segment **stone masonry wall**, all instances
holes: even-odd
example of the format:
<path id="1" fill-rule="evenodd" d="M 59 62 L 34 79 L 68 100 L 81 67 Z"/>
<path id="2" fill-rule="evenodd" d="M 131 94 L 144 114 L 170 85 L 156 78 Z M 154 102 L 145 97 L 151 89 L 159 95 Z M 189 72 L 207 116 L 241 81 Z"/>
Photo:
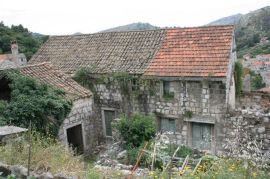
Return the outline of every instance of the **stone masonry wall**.
<path id="1" fill-rule="evenodd" d="M 263 146 L 262 151 L 265 152 L 270 152 L 270 94 L 259 92 L 250 92 L 248 93 L 243 93 L 238 99 L 236 104 L 236 109 L 227 113 L 225 118 L 218 124 L 220 125 L 218 135 L 221 137 L 216 140 L 221 145 L 217 145 L 217 149 L 220 153 L 224 152 L 224 145 L 231 142 L 235 141 L 236 137 L 240 138 L 240 141 L 244 141 L 248 135 L 251 139 L 255 139 L 259 142 L 262 142 Z"/>
<path id="2" fill-rule="evenodd" d="M 101 120 L 96 117 L 94 112 L 93 109 L 93 97 L 89 98 L 87 98 L 78 100 L 73 102 L 73 106 L 71 111 L 67 118 L 64 121 L 61 127 L 60 128 L 59 134 L 59 138 L 64 144 L 68 145 L 67 137 L 67 133 L 66 130 L 77 125 L 82 125 L 82 133 L 83 137 L 84 149 L 85 154 L 89 154 L 93 152 L 94 148 L 99 140 L 100 132 L 101 134 L 102 130 Z"/>
<path id="3" fill-rule="evenodd" d="M 227 110 L 225 103 L 226 99 L 225 85 L 221 82 L 209 81 L 171 81 L 170 86 L 170 92 L 174 92 L 174 98 L 170 99 L 163 98 L 163 84 L 161 80 L 155 84 L 155 94 L 151 96 L 145 96 L 141 99 L 133 95 L 131 95 L 129 102 L 125 101 L 123 95 L 121 95 L 117 84 L 107 87 L 103 84 L 98 84 L 95 86 L 97 95 L 99 98 L 100 107 L 107 108 L 114 108 L 118 114 L 124 113 L 130 104 L 131 112 L 136 112 L 155 113 L 157 117 L 157 122 L 159 125 L 159 119 L 164 118 L 173 118 L 176 122 L 176 132 L 170 136 L 170 138 L 180 144 L 185 144 L 190 145 L 189 141 L 190 135 L 190 123 L 193 122 L 216 123 L 220 122 Z M 191 118 L 185 117 L 187 111 L 193 114 Z M 214 129 L 220 131 L 220 128 Z M 98 112 L 102 112 L 100 108 Z M 219 124 L 215 125 L 219 127 Z"/>

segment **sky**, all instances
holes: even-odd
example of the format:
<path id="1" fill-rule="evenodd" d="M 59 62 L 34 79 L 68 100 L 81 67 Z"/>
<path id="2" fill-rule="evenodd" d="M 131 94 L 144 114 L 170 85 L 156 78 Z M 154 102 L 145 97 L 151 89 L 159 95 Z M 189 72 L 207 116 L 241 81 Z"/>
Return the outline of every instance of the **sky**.
<path id="1" fill-rule="evenodd" d="M 86 33 L 92 33 L 118 26 L 138 22 L 147 22 L 153 25 L 161 27 L 184 27 L 205 25 L 214 20 L 239 13 L 244 14 L 257 9 L 270 5 L 270 0 L 0 0 L 0 21 L 9 26 L 13 24 L 16 25 L 21 24 L 33 32 L 49 35 L 61 35 L 72 34 L 77 32 Z"/>

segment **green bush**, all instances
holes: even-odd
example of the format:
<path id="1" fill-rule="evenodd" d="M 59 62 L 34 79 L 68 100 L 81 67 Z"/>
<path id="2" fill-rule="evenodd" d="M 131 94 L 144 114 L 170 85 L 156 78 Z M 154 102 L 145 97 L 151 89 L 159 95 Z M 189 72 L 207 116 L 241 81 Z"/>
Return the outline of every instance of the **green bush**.
<path id="1" fill-rule="evenodd" d="M 56 136 L 61 125 L 63 121 L 70 111 L 72 106 L 71 100 L 66 99 L 64 91 L 54 88 L 46 84 L 41 83 L 29 77 L 23 75 L 18 72 L 7 72 L 3 75 L 11 81 L 10 87 L 11 91 L 11 97 L 10 101 L 6 102 L 0 102 L 0 123 L 3 125 L 8 125 L 10 124 L 26 128 L 28 128 L 31 120 L 32 127 L 37 130 L 41 133 Z"/>
<path id="2" fill-rule="evenodd" d="M 145 115 L 136 113 L 131 115 L 130 118 L 125 117 L 122 117 L 118 124 L 117 123 L 116 127 L 119 131 L 121 135 L 121 136 L 126 143 L 126 146 L 135 147 L 139 147 L 144 141 L 148 141 L 152 138 L 153 138 L 156 132 L 156 126 L 154 121 L 154 117 L 150 115 Z"/>
<path id="3" fill-rule="evenodd" d="M 262 88 L 265 87 L 265 82 L 264 84 L 263 79 L 261 75 L 259 74 L 251 73 L 251 85 L 253 90 L 257 90 Z"/>

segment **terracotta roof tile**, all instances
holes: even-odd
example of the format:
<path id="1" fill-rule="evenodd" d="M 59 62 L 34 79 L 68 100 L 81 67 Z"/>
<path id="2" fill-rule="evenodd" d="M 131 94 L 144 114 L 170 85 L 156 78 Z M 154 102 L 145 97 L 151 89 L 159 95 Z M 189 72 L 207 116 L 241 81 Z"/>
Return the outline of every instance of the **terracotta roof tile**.
<path id="1" fill-rule="evenodd" d="M 90 66 L 94 67 L 94 73 L 126 72 L 140 74 L 142 74 L 144 70 L 158 49 L 165 34 L 165 30 L 149 30 L 147 31 L 114 32 L 90 34 L 86 35 L 54 36 L 52 36 L 31 59 L 29 63 L 37 63 L 49 61 L 66 73 L 73 73 L 81 67 Z"/>
<path id="2" fill-rule="evenodd" d="M 9 55 L 7 54 L 0 54 L 0 61 L 9 60 Z"/>
<path id="3" fill-rule="evenodd" d="M 211 26 L 207 27 L 184 28 L 168 29 L 167 31 L 166 36 L 160 49 L 146 70 L 144 75 L 165 76 L 174 76 L 197 77 L 202 77 L 210 75 L 216 77 L 225 77 L 226 75 L 229 61 L 229 57 L 231 50 L 232 46 L 233 34 L 233 26 Z"/>
<path id="4" fill-rule="evenodd" d="M 129 72 L 130 73 L 160 76 L 173 76 L 202 77 L 210 74 L 216 77 L 225 77 L 227 70 L 229 61 L 229 57 L 232 46 L 233 32 L 233 26 L 212 26 L 208 27 L 204 27 L 163 29 L 142 31 L 118 32 L 109 32 L 84 35 L 56 36 L 50 37 L 48 41 L 43 45 L 30 61 L 32 64 L 50 61 L 55 66 L 56 66 L 64 72 L 74 74 L 79 68 L 90 66 L 94 67 L 93 73 Z"/>
<path id="5" fill-rule="evenodd" d="M 51 65 L 51 63 L 46 62 L 48 63 L 44 63 L 38 64 L 25 66 L 19 68 L 20 72 L 26 75 L 36 79 L 42 82 L 53 86 L 64 90 L 67 94 L 67 96 L 73 100 L 74 100 L 91 96 L 93 94 L 88 90 L 86 89 L 81 86 L 70 77 Z"/>

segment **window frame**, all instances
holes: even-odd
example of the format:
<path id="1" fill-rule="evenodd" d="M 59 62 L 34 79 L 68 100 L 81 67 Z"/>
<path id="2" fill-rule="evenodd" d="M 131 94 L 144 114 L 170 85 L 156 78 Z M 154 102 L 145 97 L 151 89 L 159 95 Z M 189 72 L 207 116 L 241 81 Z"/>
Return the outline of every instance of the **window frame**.
<path id="1" fill-rule="evenodd" d="M 189 127 L 189 136 L 188 145 L 193 148 L 196 146 L 193 146 L 193 124 L 208 125 L 210 126 L 210 148 L 208 149 L 200 149 L 202 148 L 198 149 L 201 150 L 208 151 L 214 153 L 215 151 L 215 129 L 214 131 L 215 125 L 212 123 L 196 122 L 189 122 L 188 129 Z"/>
<path id="2" fill-rule="evenodd" d="M 175 92 L 170 90 L 171 89 L 171 85 L 172 81 L 163 80 L 161 84 L 161 95 L 163 99 L 174 99 L 175 97 Z M 167 87 L 164 86 L 167 84 Z"/>
<path id="3" fill-rule="evenodd" d="M 101 108 L 102 112 L 102 121 L 103 133 L 105 137 L 107 137 L 111 138 L 112 136 L 107 135 L 106 126 L 105 111 L 110 111 L 114 112 L 114 118 L 115 116 L 114 120 L 116 117 L 116 112 L 115 108 Z M 111 127 L 112 129 L 112 126 Z"/>
<path id="4" fill-rule="evenodd" d="M 164 132 L 173 132 L 173 133 L 177 132 L 176 125 L 176 119 L 175 118 L 165 117 L 161 117 L 159 120 L 159 131 L 163 133 Z M 165 120 L 167 120 L 169 125 L 171 125 L 169 123 L 170 121 L 174 121 L 174 130 L 172 131 L 168 130 L 164 130 L 162 126 L 163 122 L 161 122 Z"/>

